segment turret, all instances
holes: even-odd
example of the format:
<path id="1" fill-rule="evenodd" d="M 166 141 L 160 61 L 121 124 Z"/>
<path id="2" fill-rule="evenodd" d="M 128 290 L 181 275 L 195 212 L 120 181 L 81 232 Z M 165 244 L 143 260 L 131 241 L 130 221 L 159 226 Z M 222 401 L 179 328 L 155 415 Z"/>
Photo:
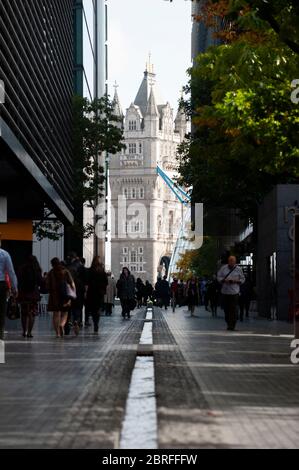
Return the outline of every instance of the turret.
<path id="1" fill-rule="evenodd" d="M 124 117 L 121 106 L 117 90 L 118 86 L 115 82 L 114 89 L 115 87 L 115 92 L 112 104 L 113 104 L 113 113 L 119 120 L 116 124 L 117 127 L 122 128 L 123 128 L 123 123 Z"/>
<path id="2" fill-rule="evenodd" d="M 154 136 L 158 134 L 159 128 L 159 117 L 160 119 L 159 113 L 156 102 L 155 95 L 153 87 L 152 86 L 150 93 L 144 117 L 144 122 L 145 130 L 147 133 L 148 131 L 151 136 Z"/>

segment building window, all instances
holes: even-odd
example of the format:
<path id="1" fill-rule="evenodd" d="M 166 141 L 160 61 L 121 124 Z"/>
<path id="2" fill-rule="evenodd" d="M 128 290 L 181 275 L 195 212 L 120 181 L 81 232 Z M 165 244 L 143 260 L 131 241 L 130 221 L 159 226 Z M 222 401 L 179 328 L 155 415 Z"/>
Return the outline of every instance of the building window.
<path id="1" fill-rule="evenodd" d="M 132 251 L 134 252 L 131 252 L 131 263 L 136 263 L 137 261 L 137 256 L 136 252 Z"/>
<path id="2" fill-rule="evenodd" d="M 123 254 L 127 254 L 128 253 L 128 249 L 129 248 L 125 247 L 123 249 Z"/>
<path id="3" fill-rule="evenodd" d="M 142 147 L 142 143 L 139 143 L 139 154 L 142 154 L 142 150 L 143 148 Z"/>
<path id="4" fill-rule="evenodd" d="M 137 129 L 137 124 L 136 120 L 130 120 L 129 123 L 129 131 L 136 131 Z"/>
<path id="5" fill-rule="evenodd" d="M 141 254 L 145 253 L 144 252 L 143 247 L 139 247 L 138 249 L 138 253 Z"/>
<path id="6" fill-rule="evenodd" d="M 134 221 L 130 223 L 130 233 L 143 233 L 144 231 L 144 222 L 142 221 Z"/>
<path id="7" fill-rule="evenodd" d="M 137 193 L 136 188 L 132 188 L 131 195 L 132 193 L 132 199 L 136 199 L 137 195 Z"/>
<path id="8" fill-rule="evenodd" d="M 129 146 L 129 154 L 136 154 L 136 143 L 130 143 Z"/>
<path id="9" fill-rule="evenodd" d="M 140 199 L 144 199 L 144 189 L 142 186 L 139 190 L 139 197 Z"/>

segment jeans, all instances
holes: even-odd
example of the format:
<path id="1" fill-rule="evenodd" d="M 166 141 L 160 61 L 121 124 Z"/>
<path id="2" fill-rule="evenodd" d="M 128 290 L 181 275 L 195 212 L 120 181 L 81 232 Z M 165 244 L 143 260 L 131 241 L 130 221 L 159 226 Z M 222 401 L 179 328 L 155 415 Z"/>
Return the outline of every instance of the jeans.
<path id="1" fill-rule="evenodd" d="M 5 319 L 6 315 L 7 297 L 7 289 L 6 282 L 0 282 L 0 339 L 3 339 L 4 337 Z"/>

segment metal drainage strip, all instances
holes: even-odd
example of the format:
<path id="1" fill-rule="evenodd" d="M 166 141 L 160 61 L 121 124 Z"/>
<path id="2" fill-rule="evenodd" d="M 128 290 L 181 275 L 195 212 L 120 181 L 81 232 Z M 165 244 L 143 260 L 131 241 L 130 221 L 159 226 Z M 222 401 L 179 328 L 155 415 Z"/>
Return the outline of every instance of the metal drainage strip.
<path id="1" fill-rule="evenodd" d="M 153 356 L 137 355 L 129 389 L 124 419 L 120 439 L 120 449 L 158 449 L 157 424 L 157 409 L 155 393 L 154 360 Z M 152 320 L 152 309 L 148 308 L 146 318 L 140 340 L 140 345 L 153 345 Z"/>

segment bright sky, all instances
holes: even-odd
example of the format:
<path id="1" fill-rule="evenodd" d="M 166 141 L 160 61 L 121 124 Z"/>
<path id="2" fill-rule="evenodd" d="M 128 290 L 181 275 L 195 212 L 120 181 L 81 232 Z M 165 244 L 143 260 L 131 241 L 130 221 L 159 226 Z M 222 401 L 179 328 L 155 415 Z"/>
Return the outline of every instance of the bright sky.
<path id="1" fill-rule="evenodd" d="M 171 3 L 165 0 L 108 0 L 109 16 L 109 93 L 112 97 L 114 93 L 113 85 L 116 79 L 119 86 L 118 91 L 124 112 L 134 100 L 142 79 L 149 53 L 151 53 L 152 61 L 157 78 L 158 87 L 164 102 L 169 101 L 172 107 L 176 108 L 182 86 L 186 84 L 188 80 L 186 73 L 191 64 L 191 2 L 187 0 L 175 0 Z"/>

